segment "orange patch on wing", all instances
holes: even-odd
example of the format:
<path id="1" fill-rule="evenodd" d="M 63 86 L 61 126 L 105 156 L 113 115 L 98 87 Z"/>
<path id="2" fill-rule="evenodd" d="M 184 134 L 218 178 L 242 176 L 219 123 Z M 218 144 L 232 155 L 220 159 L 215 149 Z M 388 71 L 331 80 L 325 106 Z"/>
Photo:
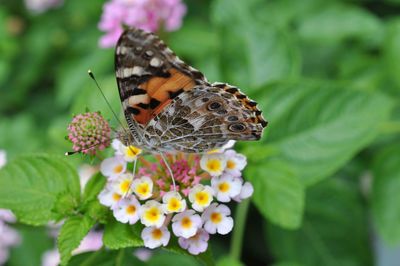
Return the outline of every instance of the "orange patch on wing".
<path id="1" fill-rule="evenodd" d="M 136 121 L 140 124 L 145 125 L 156 115 L 161 112 L 161 110 L 169 104 L 172 100 L 169 93 L 175 93 L 182 89 L 185 91 L 195 86 L 193 79 L 174 68 L 170 68 L 169 73 L 171 74 L 169 78 L 154 77 L 149 80 L 141 85 L 140 88 L 146 90 L 149 97 L 159 102 L 159 104 L 152 109 L 151 107 L 145 109 L 139 106 L 135 105 L 134 107 L 140 110 L 140 113 L 134 116 Z"/>

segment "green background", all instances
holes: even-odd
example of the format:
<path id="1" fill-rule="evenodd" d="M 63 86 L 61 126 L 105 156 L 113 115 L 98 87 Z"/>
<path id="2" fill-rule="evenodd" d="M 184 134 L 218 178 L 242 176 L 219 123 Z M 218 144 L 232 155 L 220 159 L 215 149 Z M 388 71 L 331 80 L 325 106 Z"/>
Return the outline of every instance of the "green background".
<path id="1" fill-rule="evenodd" d="M 222 81 L 237 86 L 259 104 L 268 125 L 261 140 L 253 143 L 239 143 L 234 147 L 249 159 L 243 176 L 256 188 L 250 203 L 231 204 L 236 224 L 234 232 L 227 236 L 212 236 L 211 247 L 214 259 L 207 252 L 200 261 L 210 264 L 215 260 L 218 265 L 340 265 L 376 265 L 377 257 L 374 253 L 374 239 L 379 238 L 392 249 L 400 243 L 400 1 L 335 0 L 218 0 L 208 1 L 185 0 L 188 10 L 181 29 L 171 33 L 160 32 L 164 40 L 179 57 L 204 73 L 211 82 Z M 49 220 L 70 217 L 59 239 L 64 260 L 95 222 L 105 219 L 93 195 L 100 190 L 94 184 L 81 197 L 75 169 L 83 163 L 90 163 L 90 159 L 79 155 L 63 159 L 63 154 L 71 149 L 71 144 L 65 141 L 66 128 L 73 115 L 87 110 L 100 111 L 117 128 L 117 123 L 87 74 L 88 68 L 93 71 L 114 109 L 121 110 L 113 69 L 113 49 L 100 49 L 96 43 L 102 34 L 97 28 L 104 1 L 66 0 L 62 7 L 39 14 L 29 13 L 21 1 L 2 0 L 0 7 L 0 148 L 6 151 L 10 163 L 0 174 L 0 208 L 10 208 L 21 220 L 16 226 L 23 236 L 23 243 L 12 250 L 8 265 L 39 265 L 42 252 L 54 245 L 43 228 L 24 225 L 43 225 Z M 129 248 L 119 251 L 111 250 L 79 255 L 72 258 L 71 266 L 89 261 L 89 265 L 114 265 L 116 260 L 124 266 L 135 262 Z M 124 239 L 127 234 L 137 234 L 119 225 L 110 225 L 108 234 L 112 236 L 124 233 L 120 238 L 105 237 L 105 244 L 113 248 L 141 246 L 141 242 Z M 156 253 L 147 264 L 158 265 L 196 264 L 192 257 L 162 251 Z M 51 191 L 47 197 L 38 197 L 24 192 L 24 180 L 31 179 L 37 192 Z M 76 207 L 72 202 L 81 202 L 88 215 L 76 217 L 70 210 Z M 41 178 L 39 183 L 32 172 L 32 168 L 39 169 Z M 33 200 L 37 208 L 26 207 Z M 75 232 L 80 231 L 73 237 L 68 238 L 69 232 Z"/>

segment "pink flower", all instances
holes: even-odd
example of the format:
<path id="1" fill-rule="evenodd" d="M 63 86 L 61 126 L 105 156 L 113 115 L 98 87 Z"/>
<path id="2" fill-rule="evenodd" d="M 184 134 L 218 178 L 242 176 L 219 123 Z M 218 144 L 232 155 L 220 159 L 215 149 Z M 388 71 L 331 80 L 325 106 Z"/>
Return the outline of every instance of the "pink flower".
<path id="1" fill-rule="evenodd" d="M 102 247 L 103 243 L 102 241 L 103 233 L 102 231 L 98 232 L 94 231 L 91 231 L 82 241 L 77 249 L 75 249 L 72 253 L 73 255 L 90 251 L 94 251 L 99 249 Z"/>
<path id="2" fill-rule="evenodd" d="M 97 113 L 89 113 L 80 114 L 74 117 L 73 121 L 68 126 L 68 131 L 70 131 L 68 138 L 74 144 L 72 148 L 76 151 L 88 154 L 89 153 L 93 155 L 96 154 L 97 150 L 102 150 L 110 145 L 110 140 L 111 128 L 106 120 Z"/>
<path id="3" fill-rule="evenodd" d="M 21 240 L 21 238 L 17 231 L 5 223 L 1 220 L 0 221 L 0 265 L 1 265 L 7 261 L 9 253 L 9 248 L 11 247 L 19 244 Z"/>
<path id="4" fill-rule="evenodd" d="M 198 254 L 206 251 L 208 246 L 209 234 L 203 229 L 199 229 L 195 236 L 186 239 L 182 237 L 179 237 L 178 242 L 181 248 L 189 250 L 188 251 L 188 252 L 194 255 L 198 255 Z"/>
<path id="5" fill-rule="evenodd" d="M 181 26 L 183 17 L 186 13 L 186 6 L 179 0 L 112 0 L 104 4 L 102 17 L 99 23 L 99 29 L 107 33 L 99 39 L 99 46 L 105 48 L 111 47 L 115 45 L 119 37 L 123 31 L 123 24 L 128 26 L 140 28 L 144 30 L 155 32 L 159 29 L 160 24 L 164 23 L 166 31 L 173 31 L 179 29 Z"/>
<path id="6" fill-rule="evenodd" d="M 17 219 L 13 213 L 9 210 L 5 209 L 0 209 L 0 220 L 10 223 L 15 223 Z"/>

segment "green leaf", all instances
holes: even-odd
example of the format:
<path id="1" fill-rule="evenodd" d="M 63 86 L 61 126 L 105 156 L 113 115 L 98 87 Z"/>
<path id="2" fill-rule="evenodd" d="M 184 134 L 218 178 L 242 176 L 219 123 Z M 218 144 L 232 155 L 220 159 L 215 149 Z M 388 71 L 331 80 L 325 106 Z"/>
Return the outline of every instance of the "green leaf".
<path id="1" fill-rule="evenodd" d="M 153 255 L 147 263 L 147 265 L 152 266 L 160 266 L 179 265 L 197 266 L 201 265 L 197 260 L 190 256 L 184 255 L 168 252 L 164 252 L 160 253 L 157 253 Z"/>
<path id="2" fill-rule="evenodd" d="M 306 208 L 303 225 L 299 230 L 293 231 L 289 231 L 270 225 L 266 229 L 266 236 L 268 240 L 268 244 L 275 259 L 279 261 L 291 261 L 309 266 L 317 266 L 324 265 L 328 266 L 345 265 L 372 265 L 372 259 L 368 236 L 368 228 L 363 200 L 358 189 L 358 183 L 336 178 L 330 178 L 310 188 L 307 192 Z"/>
<path id="3" fill-rule="evenodd" d="M 66 265 L 71 257 L 71 252 L 78 247 L 83 238 L 85 237 L 95 224 L 94 220 L 93 220 L 87 216 L 74 215 L 67 218 L 67 219 L 61 228 L 57 241 L 58 243 L 58 248 L 60 253 L 61 259 L 61 265 Z"/>
<path id="4" fill-rule="evenodd" d="M 384 43 L 384 53 L 385 71 L 395 83 L 397 87 L 398 91 L 400 91 L 400 51 L 399 46 L 400 48 L 400 19 L 398 19 L 389 24 L 387 31 Z"/>
<path id="5" fill-rule="evenodd" d="M 300 38 L 309 42 L 329 44 L 329 43 L 338 42 L 348 39 L 360 39 L 369 42 L 379 42 L 382 30 L 382 24 L 380 20 L 368 11 L 353 5 L 346 5 L 335 2 L 323 5 L 318 9 L 304 17 L 305 18 L 299 22 L 298 31 Z"/>
<path id="6" fill-rule="evenodd" d="M 143 241 L 141 237 L 141 232 L 143 228 L 142 224 L 137 223 L 133 225 L 121 223 L 117 221 L 112 217 L 105 226 L 105 229 L 103 237 L 103 241 L 104 245 L 111 249 L 117 249 L 129 247 L 139 247 L 144 246 Z"/>
<path id="7" fill-rule="evenodd" d="M 131 249 L 110 250 L 106 250 L 103 248 L 93 252 L 88 252 L 79 254 L 72 257 L 68 264 L 68 265 L 73 266 L 77 265 L 84 266 L 113 266 L 117 265 L 121 266 L 142 265 L 147 265 L 135 257 Z"/>
<path id="8" fill-rule="evenodd" d="M 230 256 L 224 256 L 220 258 L 219 258 L 216 265 L 219 266 L 243 266 L 245 265 L 241 262 L 237 260 Z"/>
<path id="9" fill-rule="evenodd" d="M 293 262 L 284 261 L 284 262 L 275 263 L 271 266 L 303 266 L 303 264 L 301 264 Z"/>
<path id="10" fill-rule="evenodd" d="M 275 160 L 271 160 L 258 164 L 252 164 L 247 167 L 245 171 L 245 176 L 252 184 L 254 188 L 254 192 L 252 199 L 260 212 L 273 223 L 289 229 L 299 228 L 302 219 L 304 204 L 304 188 L 295 172 L 290 169 L 290 166 L 283 162 Z"/>
<path id="11" fill-rule="evenodd" d="M 379 93 L 353 90 L 342 85 L 336 85 L 325 82 L 315 82 L 308 80 L 301 80 L 289 82 L 282 82 L 263 87 L 254 92 L 255 98 L 261 105 L 260 109 L 263 110 L 264 117 L 270 122 L 261 143 L 268 143 L 269 146 L 273 146 L 282 153 L 278 157 L 283 160 L 298 173 L 301 180 L 305 185 L 310 185 L 332 174 L 369 143 L 378 134 L 381 123 L 388 119 L 393 103 L 390 99 Z M 260 153 L 248 153 L 250 160 L 256 160 L 266 146 L 256 143 L 247 145 L 246 149 L 254 149 L 255 145 Z M 248 163 L 250 168 L 252 163 Z"/>
<path id="12" fill-rule="evenodd" d="M 371 199 L 373 217 L 379 233 L 387 243 L 393 246 L 400 243 L 400 192 L 400 144 L 399 144 L 388 147 L 379 153 L 374 163 L 373 174 L 374 174 Z"/>
<path id="13" fill-rule="evenodd" d="M 98 173 L 92 176 L 86 184 L 84 189 L 83 198 L 86 201 L 92 200 L 97 198 L 97 196 L 104 187 L 107 181 L 106 177 L 104 177 L 99 171 Z"/>
<path id="14" fill-rule="evenodd" d="M 60 210 L 54 209 L 60 196 L 68 197 L 76 203 L 79 202 L 80 194 L 80 185 L 78 176 L 76 170 L 63 159 L 55 156 L 40 154 L 35 155 L 26 155 L 18 157 L 8 163 L 5 167 L 0 170 L 0 207 L 10 209 L 14 212 L 21 222 L 36 225 L 42 225 L 53 219 L 57 218 L 57 214 Z M 63 208 L 62 212 L 67 211 Z"/>
<path id="15" fill-rule="evenodd" d="M 107 221 L 111 214 L 110 209 L 105 206 L 101 204 L 97 198 L 85 203 L 84 208 L 86 214 L 90 217 L 97 222 L 103 223 L 107 223 Z"/>
<path id="16" fill-rule="evenodd" d="M 270 81 L 289 76 L 297 76 L 300 71 L 300 67 L 299 52 L 289 34 L 282 29 L 278 29 L 268 25 L 252 20 L 252 11 L 254 4 L 260 2 L 257 0 L 250 1 L 230 0 L 217 0 L 213 7 L 213 20 L 220 28 L 220 43 L 230 45 L 221 45 L 220 50 L 220 65 L 223 66 L 222 73 L 224 80 L 230 83 L 243 88 L 252 88 L 261 86 Z"/>

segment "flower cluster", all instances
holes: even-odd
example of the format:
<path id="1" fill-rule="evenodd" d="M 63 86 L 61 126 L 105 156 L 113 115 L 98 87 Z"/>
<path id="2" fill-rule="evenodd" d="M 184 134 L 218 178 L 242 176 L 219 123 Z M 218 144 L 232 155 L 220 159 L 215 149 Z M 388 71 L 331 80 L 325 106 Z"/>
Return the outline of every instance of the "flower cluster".
<path id="1" fill-rule="evenodd" d="M 141 156 L 137 156 L 141 151 L 133 146 L 127 147 L 118 140 L 114 140 L 112 146 L 115 150 L 114 157 L 105 159 L 100 166 L 100 171 L 109 179 L 103 191 L 98 196 L 101 204 L 110 207 L 116 220 L 123 223 L 135 224 L 140 221 L 145 227 L 141 234 L 145 247 L 154 248 L 167 245 L 171 236 L 171 231 L 178 239 L 178 244 L 192 254 L 196 255 L 207 250 L 210 234 L 227 234 L 233 229 L 233 222 L 230 209 L 219 201 L 225 203 L 232 200 L 239 201 L 252 195 L 253 189 L 252 185 L 241 178 L 241 172 L 246 164 L 246 157 L 231 150 L 223 150 L 202 155 L 186 154 L 178 153 L 174 155 L 166 154 L 165 162 L 160 155 L 156 155 L 158 163 L 147 161 Z M 134 162 L 137 158 L 139 163 L 138 171 L 133 175 L 128 164 Z M 174 183 L 170 172 L 169 167 L 172 171 Z"/>
<path id="2" fill-rule="evenodd" d="M 68 134 L 68 139 L 73 142 L 73 150 L 87 154 L 95 154 L 97 150 L 102 150 L 110 145 L 110 140 L 111 128 L 106 120 L 97 113 L 93 112 L 88 112 L 86 113 L 77 115 L 68 126 L 67 130 L 71 133 Z"/>
<path id="3" fill-rule="evenodd" d="M 179 0 L 112 0 L 104 4 L 103 8 L 103 12 L 99 26 L 100 30 L 107 32 L 99 41 L 99 46 L 105 48 L 114 46 L 123 31 L 123 24 L 145 30 L 154 32 L 158 29 L 160 24 L 163 23 L 165 30 L 172 31 L 181 27 L 182 19 L 186 12 L 186 6 Z"/>

